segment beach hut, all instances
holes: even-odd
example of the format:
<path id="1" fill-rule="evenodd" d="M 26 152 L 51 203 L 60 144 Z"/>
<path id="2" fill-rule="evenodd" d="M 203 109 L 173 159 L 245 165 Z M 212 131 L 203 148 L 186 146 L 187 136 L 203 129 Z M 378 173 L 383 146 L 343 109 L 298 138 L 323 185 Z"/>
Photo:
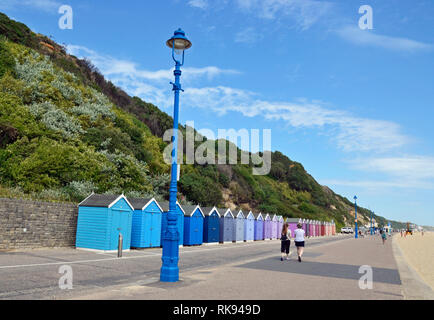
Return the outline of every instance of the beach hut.
<path id="1" fill-rule="evenodd" d="M 204 218 L 204 214 L 199 205 L 193 206 L 195 205 L 184 205 L 183 208 L 185 213 L 184 218 L 184 245 L 192 246 L 195 245 L 201 245 L 203 242 Z"/>
<path id="2" fill-rule="evenodd" d="M 277 239 L 278 237 L 278 217 L 275 213 L 272 217 L 271 239 Z"/>
<path id="3" fill-rule="evenodd" d="M 301 219 L 302 227 L 305 232 L 305 236 L 307 234 L 307 230 L 306 227 L 307 229 L 306 219 Z"/>
<path id="4" fill-rule="evenodd" d="M 264 222 L 263 235 L 264 240 L 270 240 L 271 238 L 271 223 L 272 225 L 271 216 L 268 214 L 266 214 L 264 218 Z"/>
<path id="5" fill-rule="evenodd" d="M 325 236 L 325 222 L 321 221 L 320 224 L 320 232 L 321 236 Z"/>
<path id="6" fill-rule="evenodd" d="M 207 244 L 218 244 L 220 235 L 220 214 L 216 207 L 202 207 L 202 211 L 205 217 L 204 221 L 203 238 L 203 242 Z"/>
<path id="7" fill-rule="evenodd" d="M 234 240 L 233 235 L 234 235 L 235 221 L 234 216 L 231 210 L 229 209 L 224 209 L 218 208 L 217 210 L 219 211 L 220 215 L 220 235 L 219 239 L 220 243 L 231 242 Z"/>
<path id="8" fill-rule="evenodd" d="M 134 209 L 132 217 L 131 242 L 131 247 L 139 248 L 160 247 L 161 245 L 161 223 L 163 210 L 154 198 L 147 199 L 139 198 L 128 198 L 129 201 Z"/>
<path id="9" fill-rule="evenodd" d="M 184 217 L 185 213 L 181 205 L 180 205 L 177 200 L 176 205 L 176 209 L 175 213 L 177 217 L 177 221 L 176 224 L 179 235 L 179 246 L 183 246 L 184 234 Z M 162 226 L 161 231 L 162 229 L 161 238 L 161 245 L 163 242 L 163 236 L 166 231 L 167 225 L 167 216 L 169 209 L 169 202 L 161 202 L 160 205 L 161 206 L 163 210 L 162 219 Z"/>
<path id="10" fill-rule="evenodd" d="M 283 227 L 284 219 L 283 217 L 279 215 L 278 217 L 277 238 L 278 239 L 282 238 L 281 237 L 280 235 Z"/>
<path id="11" fill-rule="evenodd" d="M 300 218 L 287 218 L 286 221 L 289 225 L 289 230 L 290 228 L 292 237 L 294 236 L 294 232 L 297 228 L 297 224 L 300 222 Z"/>
<path id="12" fill-rule="evenodd" d="M 305 230 L 307 238 L 308 237 L 310 237 L 310 221 L 311 220 L 307 219 L 305 221 L 306 226 L 306 230 Z"/>
<path id="13" fill-rule="evenodd" d="M 317 238 L 318 237 L 320 236 L 320 226 L 319 221 L 316 221 L 315 230 Z"/>
<path id="14" fill-rule="evenodd" d="M 263 237 L 264 222 L 263 217 L 261 213 L 253 213 L 254 215 L 255 220 L 254 239 L 256 241 L 265 239 Z"/>
<path id="15" fill-rule="evenodd" d="M 233 239 L 234 242 L 243 242 L 244 240 L 244 231 L 245 221 L 245 217 L 241 209 L 235 216 L 234 220 Z"/>
<path id="16" fill-rule="evenodd" d="M 315 237 L 315 220 L 310 220 L 310 231 L 311 237 Z"/>
<path id="17" fill-rule="evenodd" d="M 251 210 L 247 215 L 244 221 L 244 241 L 249 242 L 254 240 L 254 234 L 255 226 L 254 228 L 255 222 L 255 218 Z"/>
<path id="18" fill-rule="evenodd" d="M 78 205 L 78 214 L 76 236 L 76 248 L 81 249 L 104 251 L 118 251 L 119 235 L 122 235 L 123 240 L 122 245 L 122 250 L 130 250 L 133 207 L 124 195 L 119 195 L 97 194 L 93 193 Z"/>

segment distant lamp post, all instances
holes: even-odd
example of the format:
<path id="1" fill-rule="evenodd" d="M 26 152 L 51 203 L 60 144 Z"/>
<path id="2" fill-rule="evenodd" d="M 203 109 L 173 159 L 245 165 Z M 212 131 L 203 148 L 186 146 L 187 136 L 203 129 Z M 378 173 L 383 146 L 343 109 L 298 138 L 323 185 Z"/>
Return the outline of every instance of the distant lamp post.
<path id="1" fill-rule="evenodd" d="M 167 214 L 167 228 L 164 232 L 162 238 L 162 266 L 160 272 L 160 281 L 165 282 L 177 282 L 179 279 L 179 270 L 178 266 L 179 256 L 179 239 L 180 235 L 177 228 L 176 204 L 177 200 L 177 153 L 178 131 L 179 95 L 179 91 L 183 91 L 180 84 L 181 68 L 184 63 L 184 51 L 193 45 L 187 38 L 184 31 L 177 29 L 174 34 L 166 43 L 168 47 L 172 49 L 172 57 L 175 63 L 175 71 L 174 69 L 175 83 L 171 82 L 174 93 L 174 103 L 173 132 L 172 139 L 173 147 L 172 151 L 171 178 L 169 193 L 169 210 Z M 176 60 L 176 55 L 182 55 L 182 61 Z"/>
<path id="2" fill-rule="evenodd" d="M 356 199 L 357 201 L 357 196 L 354 196 L 355 210 L 355 238 L 358 238 L 358 230 L 357 215 L 357 206 Z"/>
<path id="3" fill-rule="evenodd" d="M 371 223 L 370 234 L 373 235 L 373 211 L 371 211 Z"/>

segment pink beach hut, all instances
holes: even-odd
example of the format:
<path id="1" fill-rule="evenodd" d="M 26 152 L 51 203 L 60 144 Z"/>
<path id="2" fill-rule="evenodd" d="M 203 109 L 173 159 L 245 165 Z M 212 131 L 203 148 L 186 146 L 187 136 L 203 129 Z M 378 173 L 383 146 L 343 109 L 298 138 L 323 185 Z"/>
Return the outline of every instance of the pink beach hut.
<path id="1" fill-rule="evenodd" d="M 300 218 L 287 218 L 286 221 L 289 224 L 289 228 L 291 231 L 292 236 L 294 236 L 294 232 L 297 228 L 297 224 L 300 222 Z"/>

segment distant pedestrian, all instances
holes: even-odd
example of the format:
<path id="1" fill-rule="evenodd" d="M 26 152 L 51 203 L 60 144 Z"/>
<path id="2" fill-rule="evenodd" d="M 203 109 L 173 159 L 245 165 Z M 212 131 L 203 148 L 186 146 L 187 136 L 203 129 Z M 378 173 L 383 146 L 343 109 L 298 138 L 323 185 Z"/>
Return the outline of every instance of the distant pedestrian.
<path id="1" fill-rule="evenodd" d="M 281 235 L 281 261 L 283 261 L 286 253 L 286 260 L 289 260 L 290 249 L 290 245 L 291 231 L 289 228 L 289 224 L 288 223 L 284 223 L 282 228 Z"/>
<path id="2" fill-rule="evenodd" d="M 294 232 L 294 241 L 297 248 L 298 257 L 298 261 L 301 262 L 301 258 L 303 254 L 305 243 L 305 237 L 304 239 L 305 232 L 302 228 L 302 226 L 299 222 L 299 224 L 297 224 L 297 228 Z"/>
<path id="3" fill-rule="evenodd" d="M 382 230 L 380 232 L 383 244 L 384 245 L 386 241 L 387 237 L 386 232 Z"/>

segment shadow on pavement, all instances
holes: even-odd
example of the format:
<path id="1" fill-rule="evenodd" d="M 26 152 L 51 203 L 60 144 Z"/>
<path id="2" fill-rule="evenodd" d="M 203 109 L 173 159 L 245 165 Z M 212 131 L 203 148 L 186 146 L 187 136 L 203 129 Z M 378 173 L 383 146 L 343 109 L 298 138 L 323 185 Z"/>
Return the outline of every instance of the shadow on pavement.
<path id="1" fill-rule="evenodd" d="M 244 264 L 238 265 L 235 267 L 243 268 L 281 272 L 299 274 L 346 279 L 350 279 L 359 280 L 363 274 L 359 273 L 359 266 L 352 265 L 317 262 L 307 261 L 305 260 L 300 264 L 293 255 L 289 261 L 280 261 L 280 256 L 268 258 Z M 378 282 L 399 285 L 401 285 L 401 282 L 398 270 L 373 267 L 373 282 Z M 310 255 L 306 254 L 302 257 L 313 255 L 310 252 Z"/>

